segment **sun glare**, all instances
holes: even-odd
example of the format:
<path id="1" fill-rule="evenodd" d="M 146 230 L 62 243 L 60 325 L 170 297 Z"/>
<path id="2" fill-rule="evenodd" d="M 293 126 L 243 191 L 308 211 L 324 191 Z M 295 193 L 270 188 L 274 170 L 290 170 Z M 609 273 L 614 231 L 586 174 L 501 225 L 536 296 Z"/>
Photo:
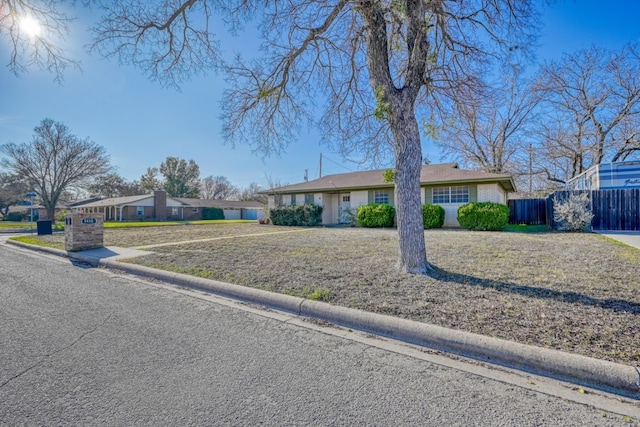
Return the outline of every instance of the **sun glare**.
<path id="1" fill-rule="evenodd" d="M 20 26 L 22 30 L 26 32 L 29 37 L 36 38 L 40 36 L 41 32 L 41 28 L 40 24 L 37 20 L 30 16 L 26 16 L 20 20 Z"/>

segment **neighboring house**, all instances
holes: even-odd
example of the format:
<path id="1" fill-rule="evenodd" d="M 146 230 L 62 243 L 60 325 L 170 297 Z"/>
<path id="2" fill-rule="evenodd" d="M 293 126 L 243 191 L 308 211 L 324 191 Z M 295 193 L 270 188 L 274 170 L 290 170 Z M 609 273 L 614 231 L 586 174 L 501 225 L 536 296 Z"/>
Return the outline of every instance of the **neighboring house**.
<path id="1" fill-rule="evenodd" d="M 104 199 L 76 205 L 71 209 L 75 212 L 84 213 L 103 213 L 105 221 L 176 220 L 202 220 L 203 208 L 210 207 L 216 207 L 222 209 L 226 219 L 245 219 L 256 220 L 264 217 L 263 205 L 258 202 L 211 200 L 184 198 L 176 198 L 168 196 L 164 190 L 155 190 L 152 194 Z"/>
<path id="2" fill-rule="evenodd" d="M 568 188 L 574 190 L 596 190 L 627 189 L 640 188 L 640 161 L 627 161 L 623 162 L 616 162 L 599 164 L 588 169 L 579 175 L 567 181 Z"/>
<path id="3" fill-rule="evenodd" d="M 57 217 L 57 215 L 73 209 L 76 205 L 80 205 L 99 200 L 102 198 L 94 196 L 89 198 L 77 201 L 62 205 L 57 205 L 55 209 L 55 213 Z M 48 216 L 46 208 L 42 205 L 34 205 L 34 217 L 40 220 L 47 220 Z"/>
<path id="4" fill-rule="evenodd" d="M 315 180 L 268 190 L 262 193 L 269 195 L 269 209 L 282 205 L 316 204 L 323 207 L 322 224 L 328 225 L 348 222 L 348 214 L 356 211 L 359 206 L 375 203 L 386 203 L 394 206 L 394 184 L 385 182 L 384 177 L 385 169 L 330 175 Z M 457 218 L 457 209 L 464 204 L 471 202 L 493 202 L 507 204 L 507 193 L 516 191 L 512 176 L 460 169 L 456 163 L 424 165 L 421 171 L 421 203 L 441 205 L 445 210 L 445 227 L 460 227 Z"/>

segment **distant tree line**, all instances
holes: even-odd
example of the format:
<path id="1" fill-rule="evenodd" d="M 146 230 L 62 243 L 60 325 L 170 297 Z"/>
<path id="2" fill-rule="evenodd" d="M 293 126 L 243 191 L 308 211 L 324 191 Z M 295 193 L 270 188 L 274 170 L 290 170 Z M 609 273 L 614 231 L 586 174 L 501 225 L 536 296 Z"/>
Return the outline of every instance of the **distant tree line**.
<path id="1" fill-rule="evenodd" d="M 187 161 L 178 157 L 169 156 L 157 167 L 149 167 L 139 180 L 127 180 L 116 172 L 104 148 L 87 138 L 82 139 L 72 133 L 66 125 L 46 118 L 35 128 L 32 141 L 27 143 L 8 143 L 0 146 L 0 152 L 5 155 L 0 161 L 0 165 L 3 169 L 0 173 L 0 217 L 6 216 L 10 207 L 26 201 L 28 193 L 35 193 L 35 202 L 43 205 L 47 211 L 48 218 L 54 218 L 55 207 L 67 202 L 91 196 L 110 198 L 145 194 L 157 189 L 163 189 L 172 197 L 255 201 L 266 203 L 266 196 L 259 193 L 261 186 L 252 182 L 245 188 L 234 187 L 225 176 L 210 176 L 201 179 L 199 165 L 193 160 Z"/>

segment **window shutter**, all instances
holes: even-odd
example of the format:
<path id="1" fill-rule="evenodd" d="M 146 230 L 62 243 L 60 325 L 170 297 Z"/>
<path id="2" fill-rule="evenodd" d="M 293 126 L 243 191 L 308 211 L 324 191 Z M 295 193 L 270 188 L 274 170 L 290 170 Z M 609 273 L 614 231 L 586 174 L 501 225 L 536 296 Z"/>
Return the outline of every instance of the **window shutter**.
<path id="1" fill-rule="evenodd" d="M 425 204 L 432 204 L 433 202 L 433 196 L 432 198 L 433 192 L 431 187 L 426 187 L 424 188 L 425 196 Z"/>
<path id="2" fill-rule="evenodd" d="M 373 204 L 374 200 L 374 192 L 372 191 L 368 191 L 368 204 Z"/>
<path id="3" fill-rule="evenodd" d="M 392 206 L 395 206 L 395 201 L 394 199 L 395 195 L 395 191 L 391 190 L 388 190 L 388 204 Z"/>
<path id="4" fill-rule="evenodd" d="M 470 203 L 474 203 L 478 201 L 477 192 L 477 185 L 470 185 L 468 186 L 469 190 L 469 201 Z"/>

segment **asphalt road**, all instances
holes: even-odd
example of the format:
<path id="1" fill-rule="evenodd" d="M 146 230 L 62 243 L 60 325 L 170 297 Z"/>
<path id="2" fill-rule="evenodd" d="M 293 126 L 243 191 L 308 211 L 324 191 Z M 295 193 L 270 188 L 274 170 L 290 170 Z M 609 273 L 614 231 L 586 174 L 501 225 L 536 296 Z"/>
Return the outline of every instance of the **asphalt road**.
<path id="1" fill-rule="evenodd" d="M 243 425 L 285 425 L 476 426 L 564 426 L 635 425 L 637 420 L 474 373 L 470 370 L 455 369 L 422 358 L 368 344 L 366 340 L 349 339 L 350 330 L 333 333 L 334 328 L 303 322 L 285 315 L 238 306 L 193 292 L 176 290 L 101 269 L 83 268 L 64 259 L 21 251 L 0 242 L 0 426 L 37 425 Z"/>

